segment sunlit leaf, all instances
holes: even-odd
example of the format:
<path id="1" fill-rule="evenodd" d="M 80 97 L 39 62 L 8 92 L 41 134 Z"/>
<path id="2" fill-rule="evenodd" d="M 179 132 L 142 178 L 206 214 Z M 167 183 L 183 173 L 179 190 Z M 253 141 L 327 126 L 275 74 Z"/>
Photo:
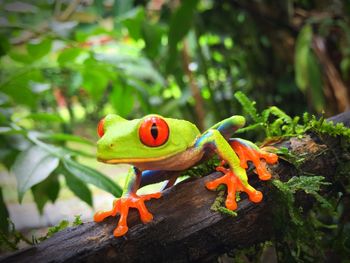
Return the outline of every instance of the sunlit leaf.
<path id="1" fill-rule="evenodd" d="M 132 111 L 134 103 L 134 98 L 133 89 L 127 85 L 119 84 L 120 85 L 116 84 L 113 86 L 113 90 L 111 93 L 109 97 L 109 99 L 112 105 L 119 115 L 124 116 L 126 116 Z"/>
<path id="2" fill-rule="evenodd" d="M 311 25 L 307 24 L 309 25 L 304 26 L 297 37 L 295 51 L 295 79 L 298 86 L 303 92 L 305 92 L 309 83 L 308 74 L 308 65 L 309 53 L 311 52 L 310 48 L 312 39 L 312 30 Z"/>
<path id="3" fill-rule="evenodd" d="M 71 134 L 61 133 L 46 133 L 44 134 L 40 134 L 40 138 L 48 139 L 58 141 L 71 141 L 85 144 L 89 145 L 93 145 L 95 144 L 91 141 L 85 138 L 77 136 Z"/>
<path id="4" fill-rule="evenodd" d="M 20 130 L 14 129 L 10 127 L 6 127 L 6 126 L 4 127 L 0 127 L 0 136 L 1 134 L 4 135 L 11 135 L 20 134 L 24 134 L 27 133 L 23 130 Z"/>
<path id="5" fill-rule="evenodd" d="M 64 166 L 71 174 L 75 176 L 83 182 L 92 184 L 112 194 L 117 197 L 121 196 L 122 191 L 123 190 L 110 179 L 101 173 L 87 166 L 81 164 L 69 159 L 64 159 L 63 162 Z"/>
<path id="6" fill-rule="evenodd" d="M 48 38 L 44 38 L 46 39 L 43 39 L 39 42 L 29 42 L 27 45 L 27 50 L 30 56 L 31 56 L 36 59 L 39 59 L 46 55 L 50 52 L 52 44 L 52 40 Z"/>
<path id="7" fill-rule="evenodd" d="M 32 113 L 28 114 L 25 118 L 34 120 L 35 121 L 52 122 L 63 122 L 62 118 L 56 114 L 52 114 L 43 112 L 39 113 Z"/>
<path id="8" fill-rule="evenodd" d="M 15 175 L 17 180 L 17 184 L 19 201 L 21 202 L 26 191 L 36 184 L 46 179 L 57 167 L 59 163 L 59 159 L 40 147 L 38 146 L 31 146 L 26 150 L 20 153 L 17 158 L 11 169 Z"/>
<path id="9" fill-rule="evenodd" d="M 11 49 L 8 53 L 9 57 L 13 60 L 17 62 L 19 62 L 25 64 L 30 64 L 36 60 L 26 52 L 20 51 L 17 49 Z"/>
<path id="10" fill-rule="evenodd" d="M 71 63 L 74 63 L 75 59 L 79 56 L 82 50 L 79 48 L 66 48 L 60 53 L 57 59 L 57 62 L 61 65 L 59 66 L 64 66 Z"/>
<path id="11" fill-rule="evenodd" d="M 119 19 L 125 26 L 128 30 L 131 37 L 136 40 L 140 39 L 142 35 L 141 32 L 142 28 L 142 24 L 144 20 L 145 16 L 145 12 L 143 8 L 139 7 L 134 9 L 133 9 L 126 13 L 121 17 Z"/>
<path id="12" fill-rule="evenodd" d="M 102 71 L 98 70 L 95 70 L 91 68 L 87 68 L 83 73 L 83 82 L 82 84 L 84 89 L 87 90 L 93 100 L 98 101 L 102 98 L 104 91 L 107 87 L 107 86 L 109 79 L 107 75 Z"/>

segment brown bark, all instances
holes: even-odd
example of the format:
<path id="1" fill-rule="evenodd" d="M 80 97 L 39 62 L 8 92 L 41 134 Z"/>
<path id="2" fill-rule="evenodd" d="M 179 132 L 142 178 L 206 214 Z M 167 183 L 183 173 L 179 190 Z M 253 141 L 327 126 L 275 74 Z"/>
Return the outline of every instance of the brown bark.
<path id="1" fill-rule="evenodd" d="M 158 200 L 152 200 L 147 203 L 148 208 L 155 216 L 153 221 L 147 225 L 141 224 L 137 212 L 133 211 L 128 218 L 130 229 L 126 236 L 121 238 L 114 238 L 112 234 L 117 222 L 117 218 L 110 218 L 102 223 L 89 222 L 76 227 L 72 227 L 62 231 L 35 247 L 19 251 L 14 254 L 1 258 L 0 262 L 160 262 L 209 261 L 221 254 L 235 248 L 247 247 L 272 238 L 274 234 L 272 216 L 274 212 L 274 200 L 271 194 L 272 186 L 271 182 L 259 182 L 254 174 L 249 176 L 254 185 L 265 194 L 262 202 L 258 204 L 250 203 L 245 196 L 238 202 L 237 218 L 227 215 L 212 211 L 210 208 L 217 196 L 216 192 L 208 191 L 204 186 L 207 181 L 217 177 L 221 174 L 216 172 L 207 176 L 179 184 L 165 191 L 162 198 Z M 334 177 L 334 172 L 339 164 L 339 159 L 344 153 L 340 146 L 340 138 L 324 137 L 318 137 L 307 135 L 300 139 L 292 138 L 279 144 L 275 147 L 287 147 L 297 155 L 302 153 L 305 158 L 303 164 L 299 167 L 302 171 L 324 176 L 331 181 Z M 298 174 L 295 168 L 289 163 L 280 158 L 279 164 L 270 167 L 274 178 L 280 178 L 283 182 Z M 350 111 L 334 118 L 334 122 L 350 123 Z M 307 207 L 313 202 L 309 197 L 303 201 Z"/>
<path id="2" fill-rule="evenodd" d="M 336 100 L 336 104 L 339 112 L 346 111 L 344 110 L 349 110 L 350 104 L 348 90 L 335 66 L 329 57 L 326 50 L 326 46 L 325 39 L 319 36 L 314 36 L 313 43 L 313 49 L 320 62 L 323 67 L 326 79 L 333 93 Z"/>

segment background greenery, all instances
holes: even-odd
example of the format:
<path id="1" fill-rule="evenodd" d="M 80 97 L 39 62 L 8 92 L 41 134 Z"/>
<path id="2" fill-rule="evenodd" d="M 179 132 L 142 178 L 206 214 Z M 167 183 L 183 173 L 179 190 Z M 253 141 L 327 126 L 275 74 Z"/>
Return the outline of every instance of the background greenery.
<path id="1" fill-rule="evenodd" d="M 306 111 L 330 116 L 349 108 L 350 56 L 350 28 L 349 23 L 350 1 L 339 1 L 285 0 L 281 1 L 205 0 L 154 0 L 150 1 L 112 0 L 99 1 L 87 0 L 39 0 L 35 1 L 0 1 L 0 160 L 4 167 L 17 177 L 19 202 L 30 189 L 39 210 L 43 210 L 45 204 L 58 198 L 61 186 L 59 179 L 63 177 L 68 188 L 86 203 L 92 205 L 91 191 L 88 185 L 92 184 L 116 196 L 120 196 L 120 187 L 108 177 L 81 162 L 81 157 L 94 159 L 95 128 L 100 118 L 109 113 L 116 113 L 126 118 L 135 118 L 151 113 L 190 120 L 203 129 L 224 118 L 234 114 L 245 114 L 239 102 L 233 96 L 236 91 L 242 91 L 255 102 L 259 110 L 274 105 L 282 109 L 291 116 L 299 115 Z M 0 189 L 0 225 L 4 233 L 8 233 L 7 212 Z M 261 138 L 266 135 L 262 132 L 247 136 L 252 139 Z"/>

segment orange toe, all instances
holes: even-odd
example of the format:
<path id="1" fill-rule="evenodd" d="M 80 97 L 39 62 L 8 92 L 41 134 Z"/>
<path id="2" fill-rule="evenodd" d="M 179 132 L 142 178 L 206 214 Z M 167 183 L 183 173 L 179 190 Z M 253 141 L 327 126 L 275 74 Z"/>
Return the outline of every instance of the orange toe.
<path id="1" fill-rule="evenodd" d="M 227 198 L 225 202 L 225 204 L 226 208 L 232 210 L 236 210 L 237 208 L 237 203 L 234 199 L 230 198 Z"/>
<path id="2" fill-rule="evenodd" d="M 233 172 L 226 168 L 222 167 L 218 167 L 217 170 L 224 172 L 223 176 L 212 181 L 206 183 L 206 187 L 210 190 L 214 190 L 221 184 L 225 184 L 227 187 L 227 195 L 225 203 L 226 208 L 232 210 L 236 210 L 237 208 L 236 196 L 236 192 L 246 192 L 248 195 L 251 201 L 256 203 L 262 201 L 262 193 L 256 190 L 248 184 L 247 187 L 243 185 L 240 180 Z"/>
<path id="3" fill-rule="evenodd" d="M 255 203 L 257 203 L 261 202 L 261 201 L 263 198 L 263 194 L 259 191 L 255 191 L 257 190 L 251 192 L 247 192 L 249 197 L 249 200 Z"/>
<path id="4" fill-rule="evenodd" d="M 103 221 L 106 217 L 110 216 L 114 216 L 118 213 L 120 216 L 117 226 L 113 233 L 114 236 L 118 237 L 122 236 L 126 234 L 128 230 L 127 221 L 128 214 L 130 208 L 136 208 L 139 212 L 141 220 L 145 223 L 149 222 L 153 219 L 153 215 L 150 213 L 145 205 L 145 201 L 149 200 L 152 198 L 160 198 L 162 193 L 157 193 L 139 196 L 134 193 L 131 193 L 127 196 L 119 199 L 113 202 L 113 209 L 109 211 L 105 211 L 97 212 L 94 216 L 94 221 L 99 222 Z"/>
<path id="5" fill-rule="evenodd" d="M 232 141 L 230 143 L 232 147 L 238 156 L 241 161 L 241 167 L 246 169 L 247 168 L 246 163 L 248 161 L 254 162 L 253 163 L 256 168 L 256 170 L 255 170 L 258 175 L 260 180 L 268 180 L 272 177 L 271 176 L 270 172 L 267 170 L 266 163 L 270 164 L 274 164 L 278 161 L 278 157 L 276 154 L 267 152 L 260 149 L 256 150 L 241 143 L 237 141 Z M 242 162 L 243 160 L 243 164 L 242 166 Z"/>
<path id="6" fill-rule="evenodd" d="M 119 237 L 124 235 L 126 234 L 128 230 L 128 226 L 124 225 L 120 225 L 114 230 L 113 234 L 115 237 Z"/>

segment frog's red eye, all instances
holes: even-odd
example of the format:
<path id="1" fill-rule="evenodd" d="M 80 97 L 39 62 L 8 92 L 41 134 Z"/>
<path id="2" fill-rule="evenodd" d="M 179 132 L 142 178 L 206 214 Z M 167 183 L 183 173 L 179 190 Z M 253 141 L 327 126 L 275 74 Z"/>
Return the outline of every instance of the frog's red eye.
<path id="1" fill-rule="evenodd" d="M 104 134 L 104 123 L 105 119 L 104 118 L 100 120 L 97 127 L 97 133 L 99 137 L 102 137 Z"/>
<path id="2" fill-rule="evenodd" d="M 155 147 L 163 145 L 168 140 L 169 134 L 169 128 L 166 122 L 166 121 L 161 118 L 156 116 L 152 116 L 144 120 L 139 129 L 139 135 L 140 139 L 143 144 L 151 147 Z"/>

